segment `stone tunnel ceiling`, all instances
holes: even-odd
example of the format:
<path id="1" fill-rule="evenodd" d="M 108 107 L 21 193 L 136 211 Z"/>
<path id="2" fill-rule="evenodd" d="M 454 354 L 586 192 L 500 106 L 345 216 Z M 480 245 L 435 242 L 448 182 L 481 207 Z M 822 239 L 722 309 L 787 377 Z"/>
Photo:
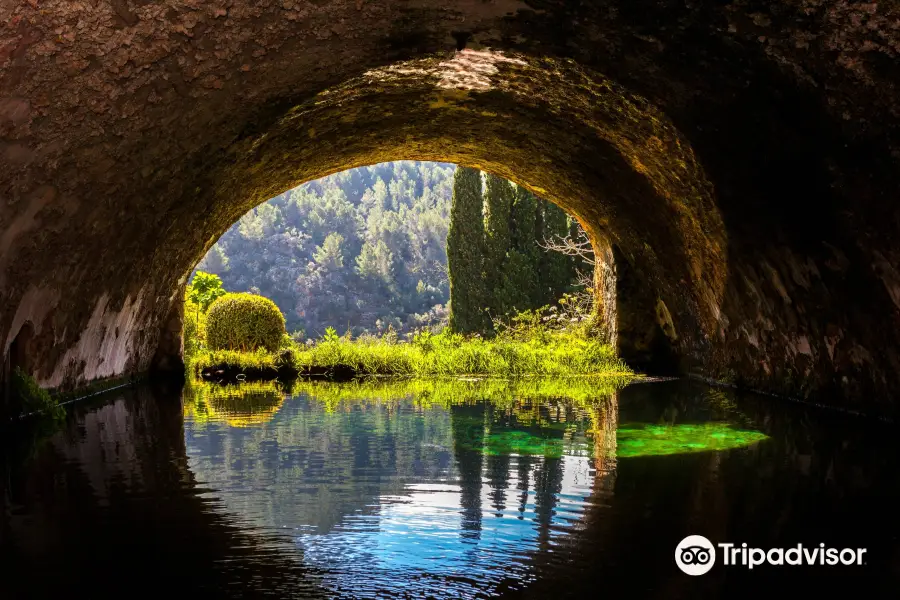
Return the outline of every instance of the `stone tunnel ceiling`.
<path id="1" fill-rule="evenodd" d="M 0 1 L 0 349 L 5 354 L 25 323 L 34 324 L 29 368 L 44 386 L 67 388 L 177 363 L 180 350 L 180 293 L 188 270 L 221 233 L 248 208 L 299 183 L 350 167 L 396 159 L 444 160 L 482 168 L 521 183 L 574 212 L 609 257 L 618 279 L 597 279 L 624 354 L 640 363 L 663 353 L 674 357 L 681 369 L 755 388 L 878 413 L 894 413 L 892 394 L 900 391 L 900 217 L 896 200 L 900 167 L 900 115 L 898 109 L 900 10 L 897 2 L 858 4 L 829 0 L 729 2 L 509 0 L 191 1 Z"/>

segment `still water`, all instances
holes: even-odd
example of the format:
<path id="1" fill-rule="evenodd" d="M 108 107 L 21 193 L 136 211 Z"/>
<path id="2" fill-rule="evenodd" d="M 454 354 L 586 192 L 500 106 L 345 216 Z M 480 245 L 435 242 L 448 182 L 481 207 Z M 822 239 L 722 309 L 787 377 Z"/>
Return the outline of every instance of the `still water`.
<path id="1" fill-rule="evenodd" d="M 617 390 L 607 384 L 577 380 L 511 383 L 463 381 L 345 384 L 298 382 L 287 388 L 272 383 L 225 388 L 202 384 L 184 389 L 140 388 L 112 394 L 71 410 L 64 428 L 34 445 L 7 438 L 0 505 L 0 598 L 115 597 L 145 596 L 200 597 L 346 598 L 598 597 L 616 594 L 642 598 L 750 597 L 787 591 L 828 598 L 846 594 L 900 598 L 900 478 L 893 428 L 755 396 L 742 396 L 690 382 L 643 383 Z M 674 565 L 675 545 L 689 533 L 765 549 L 798 545 L 867 548 L 866 564 L 859 566 L 730 567 L 717 564 L 706 576 L 688 577 Z"/>

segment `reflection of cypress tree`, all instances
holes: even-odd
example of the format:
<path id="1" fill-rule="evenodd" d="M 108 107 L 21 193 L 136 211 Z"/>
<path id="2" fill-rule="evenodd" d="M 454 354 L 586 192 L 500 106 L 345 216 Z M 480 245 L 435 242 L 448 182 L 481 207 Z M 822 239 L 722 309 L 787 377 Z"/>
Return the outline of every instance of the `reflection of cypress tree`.
<path id="1" fill-rule="evenodd" d="M 483 404 L 476 405 L 459 405 L 451 407 L 451 428 L 453 436 L 454 453 L 459 471 L 461 494 L 460 504 L 462 509 L 461 528 L 461 537 L 465 539 L 478 540 L 480 536 L 482 518 L 481 499 L 482 473 L 482 451 L 485 429 Z"/>
<path id="2" fill-rule="evenodd" d="M 489 456 L 487 458 L 487 478 L 490 489 L 491 504 L 498 516 L 506 509 L 506 491 L 509 479 L 510 459 L 509 454 L 503 453 L 502 454 Z M 492 433 L 494 428 L 494 420 L 492 414 Z M 502 430 L 501 424 L 497 424 L 497 429 Z"/>
<path id="3" fill-rule="evenodd" d="M 487 473 L 488 483 L 491 489 L 490 495 L 491 499 L 491 504 L 498 516 L 506 509 L 506 491 L 509 480 L 510 458 L 509 454 L 501 454 L 487 457 Z"/>
<path id="4" fill-rule="evenodd" d="M 450 283 L 451 312 L 449 324 L 452 330 L 463 333 L 484 332 L 488 324 L 484 314 L 485 299 L 484 286 L 484 227 L 481 171 L 459 166 L 454 174 L 454 184 L 447 241 L 447 254 Z"/>
<path id="5" fill-rule="evenodd" d="M 536 519 L 539 524 L 539 531 L 538 538 L 540 546 L 544 547 L 549 539 L 550 527 L 554 510 L 558 502 L 558 496 L 561 491 L 564 469 L 562 458 L 554 458 L 544 457 L 542 464 L 536 475 L 535 482 L 535 507 Z"/>
<path id="6" fill-rule="evenodd" d="M 533 457 L 526 455 L 520 455 L 517 460 L 517 477 L 518 481 L 517 488 L 520 492 L 519 499 L 519 518 L 523 520 L 527 505 L 530 476 L 534 461 Z"/>

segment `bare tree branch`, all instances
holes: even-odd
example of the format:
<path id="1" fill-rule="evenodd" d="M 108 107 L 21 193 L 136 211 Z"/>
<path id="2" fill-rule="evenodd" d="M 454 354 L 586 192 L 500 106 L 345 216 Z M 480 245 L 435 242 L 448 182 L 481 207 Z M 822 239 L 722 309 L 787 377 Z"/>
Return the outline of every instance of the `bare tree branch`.
<path id="1" fill-rule="evenodd" d="M 584 230 L 579 227 L 577 236 L 573 239 L 573 236 L 567 235 L 564 237 L 556 235 L 550 238 L 544 238 L 543 242 L 539 242 L 539 246 L 545 250 L 557 252 L 570 256 L 577 256 L 586 264 L 592 267 L 596 266 L 596 260 L 590 240 Z"/>

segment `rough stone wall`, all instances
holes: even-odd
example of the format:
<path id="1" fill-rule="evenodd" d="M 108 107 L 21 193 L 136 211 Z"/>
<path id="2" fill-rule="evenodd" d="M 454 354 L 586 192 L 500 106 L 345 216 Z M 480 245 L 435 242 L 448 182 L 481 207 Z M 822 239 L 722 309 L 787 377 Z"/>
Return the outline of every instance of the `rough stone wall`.
<path id="1" fill-rule="evenodd" d="M 635 285 L 617 292 L 619 339 L 638 356 L 657 346 L 672 352 L 682 369 L 759 388 L 877 412 L 894 412 L 891 394 L 900 390 L 900 253 L 896 201 L 900 155 L 898 2 L 854 4 L 833 0 L 767 0 L 696 4 L 662 0 L 571 2 L 543 0 L 276 1 L 266 0 L 79 1 L 0 2 L 0 348 L 4 353 L 25 322 L 35 325 L 36 375 L 47 386 L 72 387 L 94 379 L 147 369 L 177 350 L 168 333 L 185 275 L 221 232 L 248 208 L 304 180 L 366 163 L 403 158 L 446 160 L 481 167 L 521 183 L 577 214 L 593 236 L 606 238 Z M 645 335 L 633 334 L 630 324 L 652 323 Z"/>

